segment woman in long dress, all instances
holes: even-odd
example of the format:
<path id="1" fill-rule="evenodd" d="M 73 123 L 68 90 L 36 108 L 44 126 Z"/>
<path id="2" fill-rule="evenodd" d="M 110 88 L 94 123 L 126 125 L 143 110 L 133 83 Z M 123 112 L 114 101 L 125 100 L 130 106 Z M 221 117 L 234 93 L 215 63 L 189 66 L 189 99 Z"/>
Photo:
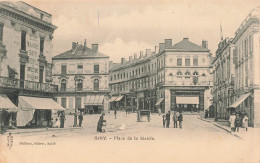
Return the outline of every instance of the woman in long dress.
<path id="1" fill-rule="evenodd" d="M 105 113 L 102 113 L 97 124 L 97 132 L 103 132 L 102 127 L 103 127 L 103 123 L 107 122 L 105 121 L 107 120 L 104 120 Z"/>

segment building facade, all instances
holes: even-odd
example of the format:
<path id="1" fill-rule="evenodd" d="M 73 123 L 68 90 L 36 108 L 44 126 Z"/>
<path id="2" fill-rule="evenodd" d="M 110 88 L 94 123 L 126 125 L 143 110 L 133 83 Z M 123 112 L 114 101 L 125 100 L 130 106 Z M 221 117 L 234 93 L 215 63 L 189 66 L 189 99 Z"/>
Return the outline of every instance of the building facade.
<path id="1" fill-rule="evenodd" d="M 114 64 L 110 69 L 110 84 L 111 96 L 110 105 L 112 109 L 116 107 L 118 108 L 122 107 L 140 110 L 145 109 L 157 110 L 160 108 L 163 112 L 172 111 L 197 111 L 206 109 L 211 105 L 210 90 L 212 83 L 212 79 L 210 70 L 211 66 L 211 56 L 210 52 L 207 48 L 207 41 L 202 42 L 204 47 L 196 45 L 190 42 L 186 37 L 180 42 L 172 46 L 172 39 L 165 39 L 165 43 L 160 43 L 158 48 L 157 46 L 153 52 L 147 48 L 145 57 L 141 51 L 139 59 L 135 53 L 133 60 L 131 56 L 127 62 L 123 57 L 120 64 Z"/>
<path id="2" fill-rule="evenodd" d="M 247 113 L 249 117 L 249 125 L 259 127 L 260 125 L 260 66 L 259 68 L 260 60 L 260 49 L 259 45 L 260 37 L 259 28 L 260 8 L 258 7 L 251 12 L 242 23 L 236 32 L 233 40 L 234 48 L 234 55 L 235 73 L 234 94 L 235 98 L 235 102 L 230 106 L 236 108 L 237 112 Z"/>
<path id="3" fill-rule="evenodd" d="M 72 49 L 65 52 L 56 56 L 52 59 L 54 67 L 53 68 L 53 82 L 59 86 L 59 93 L 55 95 L 57 102 L 65 108 L 69 109 L 70 112 L 74 112 L 75 108 L 78 109 L 82 109 L 84 108 L 93 111 L 94 113 L 98 113 L 108 110 L 109 90 L 108 82 L 109 82 L 108 68 L 109 66 L 109 57 L 99 52 L 98 51 L 98 44 L 92 44 L 92 49 L 87 47 L 86 39 L 83 46 L 76 43 L 72 42 Z"/>
<path id="4" fill-rule="evenodd" d="M 45 114 L 49 114 L 51 110 L 50 108 L 40 109 L 25 99 L 28 97 L 33 100 L 38 99 L 39 104 L 45 105 L 39 99 L 44 98 L 52 101 L 53 93 L 57 92 L 57 86 L 52 84 L 52 64 L 51 60 L 52 54 L 52 46 L 53 32 L 57 27 L 52 24 L 52 15 L 23 2 L 1 2 L 0 5 L 0 93 L 6 96 L 15 106 L 19 106 L 19 112 L 15 113 L 0 112 L 6 115 L 2 117 L 5 120 L 4 125 L 8 125 L 8 122 L 14 121 L 19 126 L 29 125 L 28 124 L 37 126 L 43 124 L 39 120 L 47 121 Z"/>
<path id="5" fill-rule="evenodd" d="M 229 107 L 230 106 L 234 103 L 234 84 L 235 72 L 233 60 L 233 56 L 234 46 L 232 43 L 232 39 L 226 38 L 226 39 L 220 42 L 218 46 L 218 48 L 216 52 L 216 56 L 212 62 L 213 66 L 213 79 L 214 83 L 213 88 L 213 103 L 216 113 L 217 118 L 222 119 L 228 119 L 231 113 Z"/>

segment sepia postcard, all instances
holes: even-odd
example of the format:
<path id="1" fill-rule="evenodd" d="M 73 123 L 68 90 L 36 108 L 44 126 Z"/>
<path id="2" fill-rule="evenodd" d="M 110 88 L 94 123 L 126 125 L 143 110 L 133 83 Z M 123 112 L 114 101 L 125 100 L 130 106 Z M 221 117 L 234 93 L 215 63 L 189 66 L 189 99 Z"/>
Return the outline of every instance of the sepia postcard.
<path id="1" fill-rule="evenodd" d="M 260 163 L 260 11 L 259 0 L 136 0 L 52 0 L 32 0 L 14 1 L 0 1 L 0 163 L 119 163 Z"/>

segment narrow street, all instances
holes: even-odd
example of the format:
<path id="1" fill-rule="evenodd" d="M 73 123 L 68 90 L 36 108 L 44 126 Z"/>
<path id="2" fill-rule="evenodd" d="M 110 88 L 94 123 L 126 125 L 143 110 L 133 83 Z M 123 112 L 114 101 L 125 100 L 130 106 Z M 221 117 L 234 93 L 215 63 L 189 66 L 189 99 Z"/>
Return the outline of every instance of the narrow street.
<path id="1" fill-rule="evenodd" d="M 59 160 L 60 157 L 66 158 L 70 163 L 72 158 L 76 160 L 84 155 L 86 156 L 86 159 L 94 160 L 96 162 L 122 162 L 123 159 L 128 159 L 129 163 L 137 159 L 141 162 L 158 162 L 163 159 L 173 163 L 173 159 L 180 162 L 183 160 L 190 162 L 250 162 L 259 157 L 256 153 L 259 146 L 258 142 L 253 142 L 250 140 L 242 140 L 211 124 L 197 119 L 198 115 L 184 115 L 183 129 L 179 129 L 173 128 L 173 124 L 171 120 L 170 128 L 162 128 L 162 117 L 157 114 L 153 114 L 149 123 L 144 116 L 143 122 L 136 122 L 136 114 L 132 113 L 127 115 L 123 112 L 119 112 L 116 120 L 112 113 L 107 113 L 105 117 L 108 123 L 105 133 L 96 133 L 96 125 L 99 115 L 84 115 L 83 128 L 70 130 L 37 132 L 33 133 L 13 134 L 14 140 L 14 144 L 9 153 L 16 152 L 17 158 L 22 158 L 25 160 L 13 160 L 11 161 L 24 162 L 29 158 L 32 160 L 34 155 L 46 156 L 42 162 L 47 162 L 51 160 Z M 73 122 L 73 116 L 66 116 L 66 127 L 72 126 Z M 88 154 L 94 151 L 101 154 L 100 157 Z M 21 145 L 21 142 L 31 143 L 31 145 Z M 24 152 L 21 156 L 19 152 L 21 149 L 29 152 Z M 54 155 L 58 151 L 64 155 Z M 49 153 L 53 153 L 52 157 L 48 156 Z M 36 152 L 41 150 L 41 154 Z M 221 158 L 217 156 L 222 156 Z"/>

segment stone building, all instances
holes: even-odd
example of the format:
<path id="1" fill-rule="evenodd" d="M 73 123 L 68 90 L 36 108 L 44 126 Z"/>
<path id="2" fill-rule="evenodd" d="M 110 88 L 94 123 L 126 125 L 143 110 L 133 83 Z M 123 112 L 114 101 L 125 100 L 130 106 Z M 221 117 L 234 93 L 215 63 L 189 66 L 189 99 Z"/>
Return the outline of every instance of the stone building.
<path id="1" fill-rule="evenodd" d="M 95 113 L 99 113 L 102 111 L 107 111 L 108 109 L 109 90 L 108 86 L 109 78 L 108 72 L 109 64 L 109 57 L 103 54 L 98 51 L 98 44 L 92 44 L 92 48 L 89 48 L 88 49 L 86 39 L 83 46 L 76 43 L 72 42 L 72 48 L 69 50 L 52 58 L 53 64 L 53 82 L 59 86 L 59 93 L 55 95 L 57 102 L 65 108 L 69 109 L 70 112 L 74 112 L 75 108 L 80 109 L 85 108 L 94 112 Z"/>
<path id="2" fill-rule="evenodd" d="M 234 45 L 234 55 L 233 59 L 235 66 L 235 72 L 234 95 L 235 96 L 234 103 L 230 107 L 236 108 L 237 112 L 247 113 L 249 117 L 249 125 L 259 127 L 260 125 L 260 66 L 259 68 L 260 60 L 260 49 L 259 45 L 260 37 L 259 29 L 260 7 L 255 8 L 245 19 L 237 30 L 234 38 L 232 42 Z"/>
<path id="3" fill-rule="evenodd" d="M 133 60 L 131 56 L 127 62 L 123 57 L 120 64 L 114 64 L 110 69 L 110 87 L 112 98 L 111 96 L 110 104 L 111 108 L 115 107 L 119 107 L 135 109 L 151 109 L 152 111 L 161 108 L 163 112 L 172 111 L 197 111 L 207 109 L 211 103 L 210 89 L 212 85 L 212 79 L 210 70 L 211 66 L 211 56 L 210 52 L 207 48 L 207 41 L 203 41 L 203 47 L 190 42 L 186 37 L 180 42 L 172 46 L 172 39 L 165 39 L 165 43 L 160 43 L 158 48 L 157 46 L 153 52 L 147 48 L 145 57 L 141 51 L 139 59 L 135 53 Z"/>
<path id="4" fill-rule="evenodd" d="M 229 111 L 232 111 L 228 108 L 233 104 L 234 100 L 234 82 L 235 72 L 233 60 L 233 56 L 234 46 L 231 41 L 234 39 L 227 38 L 226 39 L 221 41 L 218 45 L 218 48 L 216 52 L 216 56 L 213 61 L 213 78 L 214 83 L 213 90 L 213 103 L 214 107 L 216 110 L 217 118 L 224 119 L 228 119 L 231 112 Z"/>
<path id="5" fill-rule="evenodd" d="M 46 123 L 49 122 L 54 107 L 58 110 L 64 110 L 52 100 L 53 93 L 57 92 L 57 86 L 52 84 L 52 65 L 51 61 L 52 53 L 52 46 L 53 32 L 57 27 L 52 24 L 52 15 L 23 2 L 0 2 L 0 90 L 1 98 L 0 107 L 1 109 L 0 114 L 4 125 L 8 127 L 8 123 L 12 125 L 23 126 L 28 125 L 37 126 L 41 125 L 46 126 Z M 18 106 L 19 108 L 15 113 L 9 112 L 7 108 L 14 104 L 13 109 Z M 1 106 L 8 103 L 10 106 Z M 47 101 L 50 105 L 46 105 Z"/>

